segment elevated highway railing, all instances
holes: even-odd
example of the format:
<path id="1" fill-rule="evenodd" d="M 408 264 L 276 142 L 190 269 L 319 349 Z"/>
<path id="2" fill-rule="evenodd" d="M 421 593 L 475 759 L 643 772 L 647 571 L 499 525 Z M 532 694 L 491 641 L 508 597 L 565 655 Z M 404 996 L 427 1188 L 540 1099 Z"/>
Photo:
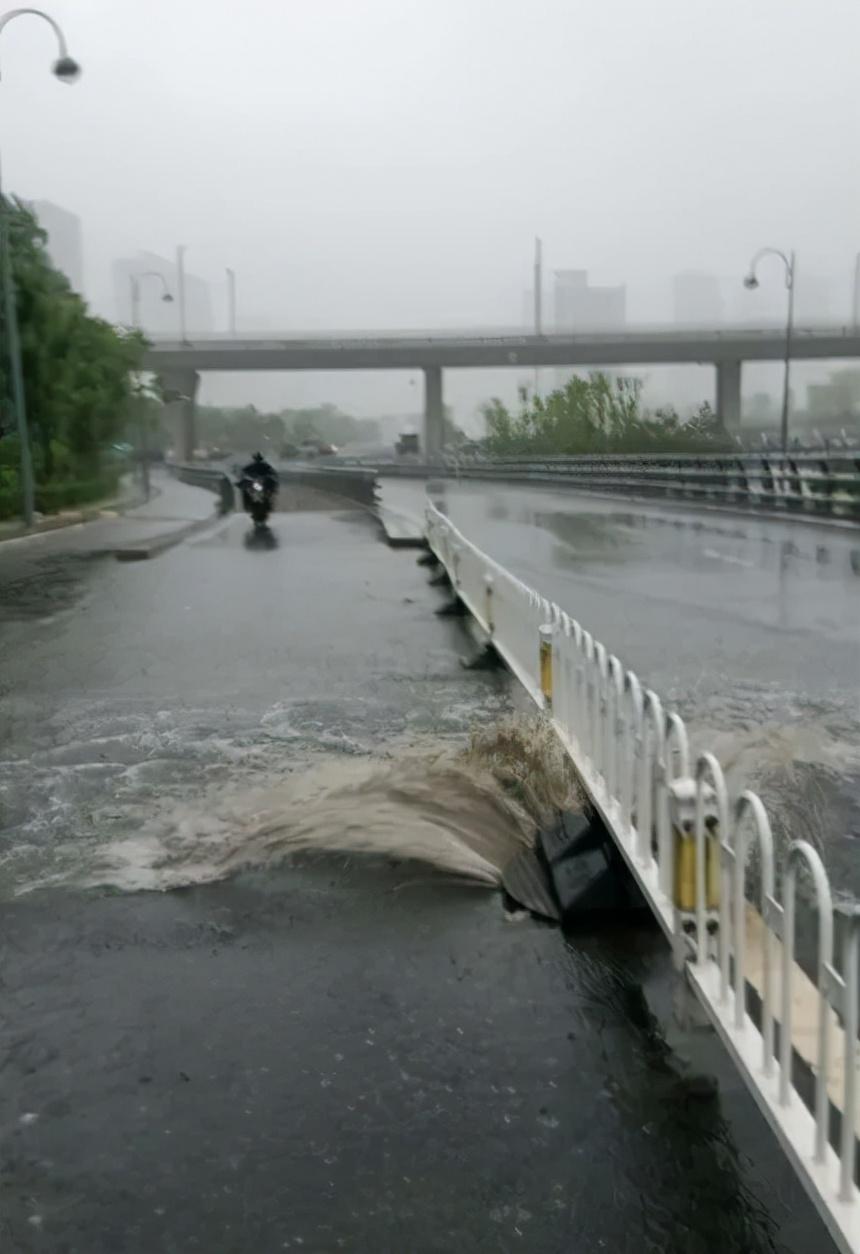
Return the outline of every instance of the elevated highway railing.
<path id="1" fill-rule="evenodd" d="M 860 1197 L 855 1180 L 860 916 L 855 905 L 835 911 L 827 873 L 813 845 L 801 836 L 777 850 L 766 808 L 753 791 L 731 800 L 720 764 L 711 752 L 692 758 L 685 723 L 571 615 L 527 586 L 473 544 L 432 504 L 426 515 L 427 542 L 449 576 L 455 594 L 469 610 L 491 644 L 548 718 L 569 756 L 587 798 L 603 820 L 673 948 L 676 958 L 841 1250 L 860 1252 Z M 804 908 L 816 910 L 818 941 L 810 975 L 794 960 L 799 877 L 804 887 Z M 756 854 L 754 886 L 749 900 L 747 869 L 752 849 Z M 834 958 L 834 933 L 841 935 L 841 962 Z"/>
<path id="2" fill-rule="evenodd" d="M 547 484 L 616 495 L 685 501 L 701 507 L 777 512 L 792 516 L 860 521 L 860 450 L 835 453 L 799 453 L 791 456 L 748 454 L 648 455 L 598 455 L 571 457 L 512 457 L 481 460 L 449 457 L 434 465 L 411 462 L 374 463 L 379 474 L 402 477 L 455 477 L 461 479 Z"/>
<path id="3" fill-rule="evenodd" d="M 344 497 L 370 507 L 375 506 L 377 477 L 374 469 L 365 467 L 330 466 L 320 467 L 297 465 L 279 468 L 282 485 L 297 484 Z M 226 513 L 235 508 L 236 502 L 235 482 L 242 467 L 233 467 L 233 475 L 226 467 L 189 463 L 185 464 L 169 463 L 168 470 L 183 482 L 210 490 L 220 496 L 220 509 Z"/>

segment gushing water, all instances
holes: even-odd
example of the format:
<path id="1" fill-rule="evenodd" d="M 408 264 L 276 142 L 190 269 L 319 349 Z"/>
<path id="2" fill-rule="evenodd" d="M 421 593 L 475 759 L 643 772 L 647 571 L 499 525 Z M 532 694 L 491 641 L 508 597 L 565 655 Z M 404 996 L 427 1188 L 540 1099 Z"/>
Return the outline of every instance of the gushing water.
<path id="1" fill-rule="evenodd" d="M 375 855 L 425 867 L 479 885 L 496 887 L 507 862 L 534 838 L 537 825 L 556 807 L 572 803 L 571 785 L 563 754 L 549 727 L 538 718 L 511 718 L 472 736 L 465 749 L 436 744 L 414 745 L 384 759 L 326 758 L 272 786 L 252 793 L 231 789 L 209 795 L 203 805 L 172 807 L 134 835 L 90 849 L 91 862 L 61 878 L 85 886 L 112 886 L 124 891 L 165 890 L 222 879 L 243 870 L 275 867 L 291 857 L 336 854 L 352 856 Z"/>

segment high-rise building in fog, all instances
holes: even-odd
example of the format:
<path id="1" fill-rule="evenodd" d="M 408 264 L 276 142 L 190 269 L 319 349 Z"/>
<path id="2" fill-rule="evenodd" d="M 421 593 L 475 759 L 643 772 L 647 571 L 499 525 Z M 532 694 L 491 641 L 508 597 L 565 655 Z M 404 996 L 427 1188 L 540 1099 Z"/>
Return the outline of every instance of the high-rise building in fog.
<path id="1" fill-rule="evenodd" d="M 142 329 L 161 335 L 179 334 L 179 316 L 177 270 L 175 261 L 142 251 L 132 257 L 116 259 L 111 268 L 117 321 L 130 326 L 133 320 L 132 301 L 132 277 L 138 277 L 140 295 L 139 318 Z M 214 330 L 213 310 L 209 283 L 185 271 L 185 290 L 186 330 L 189 334 L 210 333 Z M 144 276 L 151 272 L 163 275 L 173 302 L 163 301 L 164 288 L 157 278 Z"/>
<path id="2" fill-rule="evenodd" d="M 623 328 L 626 320 L 626 286 L 594 286 L 589 284 L 587 270 L 555 270 L 554 275 L 554 325 L 556 330 L 609 331 Z"/>
<path id="3" fill-rule="evenodd" d="M 83 251 L 81 222 L 77 215 L 49 201 L 37 200 L 26 202 L 27 206 L 35 215 L 41 227 L 48 234 L 47 251 L 53 265 L 65 275 L 74 291 L 83 294 Z"/>
<path id="4" fill-rule="evenodd" d="M 673 282 L 673 317 L 677 324 L 704 327 L 714 327 L 720 325 L 724 318 L 724 306 L 721 283 L 717 276 L 698 272 L 684 272 L 675 276 Z"/>

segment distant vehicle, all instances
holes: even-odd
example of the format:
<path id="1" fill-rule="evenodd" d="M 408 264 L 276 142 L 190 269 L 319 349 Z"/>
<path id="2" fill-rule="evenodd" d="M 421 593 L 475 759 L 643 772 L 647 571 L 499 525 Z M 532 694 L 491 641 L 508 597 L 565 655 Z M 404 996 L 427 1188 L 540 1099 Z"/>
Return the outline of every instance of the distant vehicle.
<path id="1" fill-rule="evenodd" d="M 301 450 L 299 445 L 288 442 L 283 444 L 280 451 L 281 458 L 286 459 L 294 459 L 301 456 Z"/>
<path id="2" fill-rule="evenodd" d="M 332 456 L 337 454 L 337 450 L 336 446 L 330 443 L 318 440 L 308 440 L 302 442 L 298 447 L 298 456 L 305 458 L 314 458 L 320 456 Z"/>
<path id="3" fill-rule="evenodd" d="M 400 434 L 396 444 L 396 452 L 398 456 L 412 455 L 416 455 L 420 454 L 420 445 L 418 433 L 405 432 Z"/>

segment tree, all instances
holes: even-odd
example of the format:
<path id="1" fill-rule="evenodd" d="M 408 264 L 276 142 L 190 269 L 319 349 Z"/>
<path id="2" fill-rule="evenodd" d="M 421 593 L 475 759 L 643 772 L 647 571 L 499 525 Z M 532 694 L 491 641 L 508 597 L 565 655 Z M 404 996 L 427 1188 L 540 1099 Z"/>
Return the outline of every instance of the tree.
<path id="1" fill-rule="evenodd" d="M 653 415 L 641 408 L 641 380 L 627 377 L 611 377 L 597 371 L 586 378 L 575 375 L 562 387 L 544 396 L 530 396 L 526 389 L 519 390 L 520 409 L 512 414 L 497 397 L 483 407 L 488 450 L 495 455 L 533 454 L 538 455 L 566 454 L 717 451 L 729 444 L 710 407 L 705 405 L 693 421 L 684 425 L 673 409 L 659 410 Z"/>
<path id="2" fill-rule="evenodd" d="M 141 363 L 145 342 L 139 331 L 118 331 L 107 322 L 89 314 L 84 301 L 71 290 L 65 277 L 52 266 L 45 250 L 46 236 L 31 212 L 18 202 L 6 200 L 13 273 L 16 290 L 25 396 L 37 478 L 42 482 L 63 475 L 86 473 L 90 478 L 103 450 L 123 430 L 134 386 L 133 375 Z M 0 396 L 9 397 L 8 359 L 0 362 Z M 9 343 L 5 326 L 0 318 L 0 343 Z"/>

